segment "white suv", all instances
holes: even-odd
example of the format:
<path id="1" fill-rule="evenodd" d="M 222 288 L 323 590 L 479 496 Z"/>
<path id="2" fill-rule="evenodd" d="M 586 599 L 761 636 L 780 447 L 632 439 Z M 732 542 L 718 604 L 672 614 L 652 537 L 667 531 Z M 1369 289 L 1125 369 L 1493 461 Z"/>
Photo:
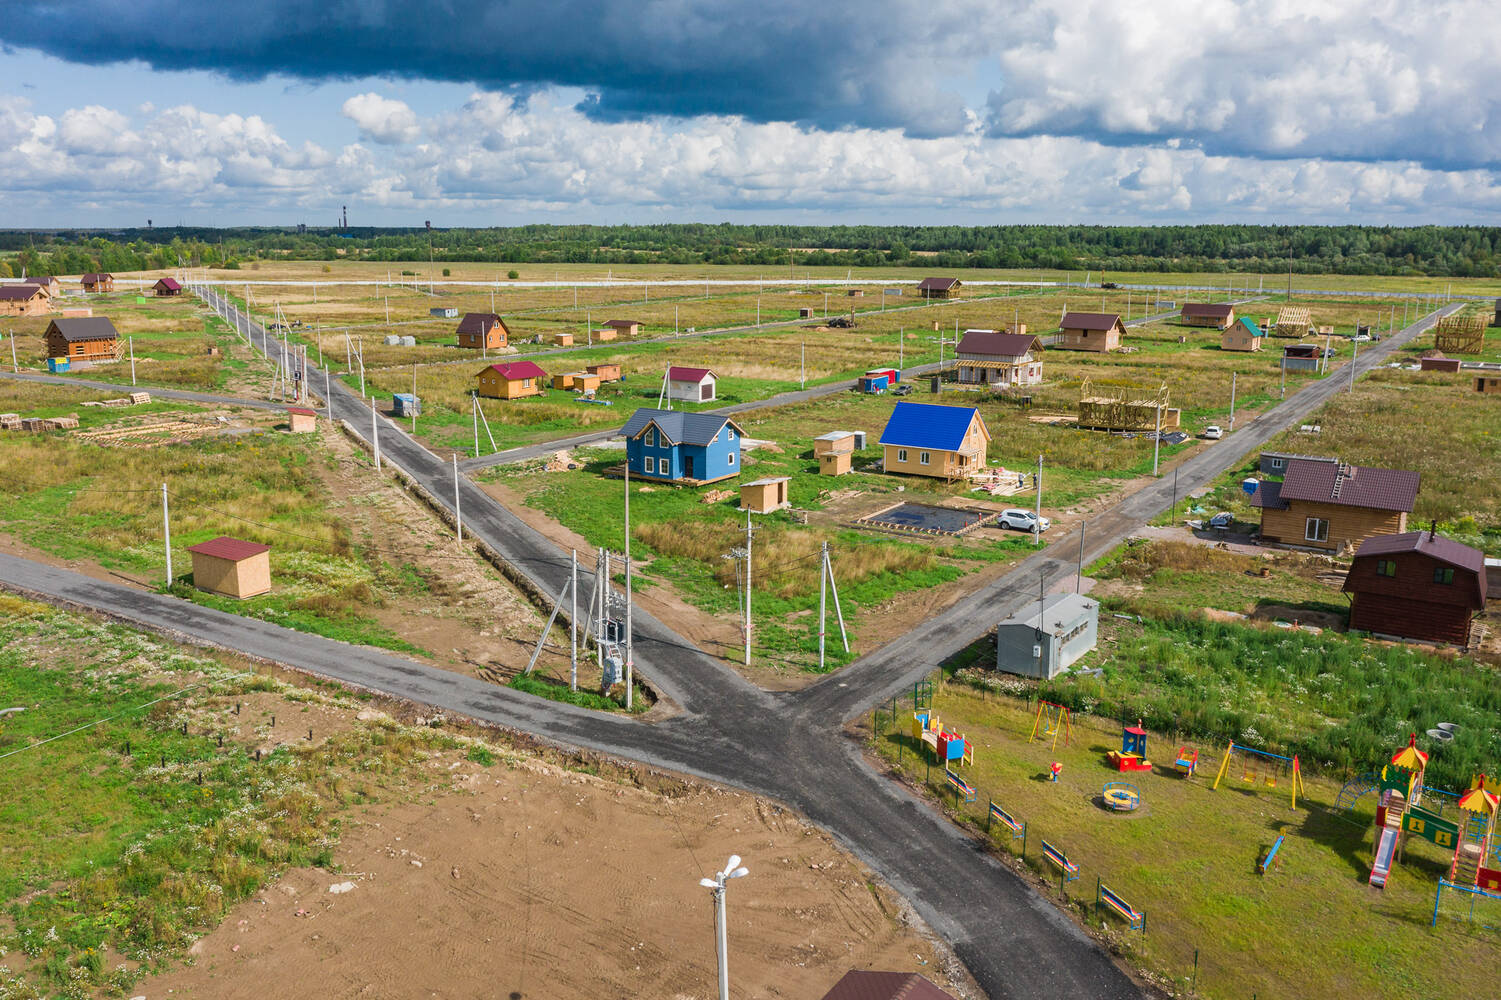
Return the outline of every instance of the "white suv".
<path id="1" fill-rule="evenodd" d="M 1223 438 L 1224 434 L 1223 429 L 1217 425 L 1210 425 L 1203 431 L 1203 438 L 1210 440 L 1219 440 Z"/>
<path id="2" fill-rule="evenodd" d="M 1050 526 L 1050 519 L 1043 517 L 1039 518 L 1032 511 L 1016 508 L 1011 508 L 1002 511 L 998 517 L 997 524 L 1002 527 L 1031 532 L 1035 526 L 1041 531 L 1046 531 Z"/>

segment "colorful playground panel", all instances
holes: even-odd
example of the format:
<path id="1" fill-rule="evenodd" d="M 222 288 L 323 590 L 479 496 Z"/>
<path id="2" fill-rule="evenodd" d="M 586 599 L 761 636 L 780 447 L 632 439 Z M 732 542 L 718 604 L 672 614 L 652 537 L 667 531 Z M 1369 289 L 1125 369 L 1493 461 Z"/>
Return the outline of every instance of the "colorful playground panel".
<path id="1" fill-rule="evenodd" d="M 1110 761 L 1120 772 L 1135 771 L 1149 771 L 1153 768 L 1151 762 L 1145 758 L 1147 733 L 1138 721 L 1137 727 L 1125 726 L 1122 732 L 1122 747 L 1120 751 L 1111 751 L 1106 755 Z"/>
<path id="2" fill-rule="evenodd" d="M 1186 777 L 1193 777 L 1196 773 L 1198 757 L 1198 750 L 1187 746 L 1181 746 L 1177 753 L 1174 766 L 1177 771 Z"/>

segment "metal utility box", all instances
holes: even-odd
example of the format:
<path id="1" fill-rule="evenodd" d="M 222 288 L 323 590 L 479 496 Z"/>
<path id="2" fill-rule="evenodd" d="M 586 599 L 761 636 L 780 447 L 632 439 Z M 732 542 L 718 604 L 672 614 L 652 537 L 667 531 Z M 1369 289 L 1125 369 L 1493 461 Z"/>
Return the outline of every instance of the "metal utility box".
<path id="1" fill-rule="evenodd" d="M 402 417 L 417 416 L 421 415 L 421 402 L 417 396 L 407 393 L 399 393 L 393 395 L 393 412 L 395 416 Z"/>
<path id="2" fill-rule="evenodd" d="M 1014 615 L 999 622 L 997 628 L 997 670 L 1004 672 L 1041 679 L 1049 679 L 1066 670 L 1097 644 L 1099 603 L 1076 594 L 1053 594 L 1047 596 L 1039 609 L 1039 602 L 1030 602 Z"/>

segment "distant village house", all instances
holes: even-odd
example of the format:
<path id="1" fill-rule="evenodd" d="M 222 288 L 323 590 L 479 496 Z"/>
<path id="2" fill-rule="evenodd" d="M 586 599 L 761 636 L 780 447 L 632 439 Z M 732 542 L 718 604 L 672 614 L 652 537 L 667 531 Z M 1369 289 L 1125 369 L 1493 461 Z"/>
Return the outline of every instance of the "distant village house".
<path id="1" fill-rule="evenodd" d="M 183 290 L 182 285 L 174 279 L 169 277 L 159 279 L 152 287 L 155 295 L 159 297 L 172 296 L 180 296 Z"/>
<path id="2" fill-rule="evenodd" d="M 492 364 L 481 370 L 476 377 L 476 392 L 481 396 L 500 399 L 515 399 L 538 395 L 544 393 L 548 374 L 532 361 L 515 361 L 513 362 Z"/>
<path id="3" fill-rule="evenodd" d="M 976 408 L 898 401 L 880 437 L 884 457 L 883 468 L 887 472 L 951 479 L 961 478 L 985 467 L 990 435 Z"/>
<path id="4" fill-rule="evenodd" d="M 1234 306 L 1227 303 L 1220 304 L 1206 303 L 1185 303 L 1180 310 L 1180 318 L 1183 324 L 1200 327 L 1208 327 L 1223 331 L 1235 323 L 1236 318 Z"/>
<path id="5" fill-rule="evenodd" d="M 967 330 L 958 344 L 956 369 L 959 383 L 980 384 L 1002 387 L 1035 385 L 1042 381 L 1041 341 L 1035 336 L 1027 334 L 1023 325 L 1018 332 L 998 332 L 991 330 Z"/>
<path id="6" fill-rule="evenodd" d="M 709 483 L 739 475 L 743 431 L 726 416 L 641 408 L 634 412 L 622 431 L 627 443 L 627 464 L 633 476 L 687 485 Z"/>
<path id="7" fill-rule="evenodd" d="M 489 313 L 466 313 L 456 328 L 456 343 L 461 348 L 498 350 L 508 346 L 509 330 L 500 316 Z"/>
<path id="8" fill-rule="evenodd" d="M 1220 349 L 1230 351 L 1252 352 L 1261 350 L 1262 331 L 1251 319 L 1243 317 L 1223 330 Z"/>
<path id="9" fill-rule="evenodd" d="M 115 281 L 111 273 L 92 272 L 82 275 L 82 285 L 85 292 L 94 293 L 114 292 L 115 288 Z"/>
<path id="10" fill-rule="evenodd" d="M 1287 461 L 1284 481 L 1260 481 L 1250 503 L 1261 510 L 1261 541 L 1338 552 L 1377 535 L 1405 533 L 1408 515 L 1413 509 L 1421 481 L 1418 472 L 1357 466 L 1344 463 L 1293 458 Z"/>
<path id="11" fill-rule="evenodd" d="M 1054 346 L 1061 349 L 1097 352 L 1108 352 L 1118 350 L 1127 331 L 1119 314 L 1070 312 L 1065 314 L 1060 322 L 1060 332 L 1058 341 Z"/>
<path id="12" fill-rule="evenodd" d="M 0 316 L 35 316 L 46 315 L 49 311 L 49 297 L 43 289 L 36 285 L 24 283 L 0 285 Z"/>
<path id="13" fill-rule="evenodd" d="M 931 277 L 922 280 L 917 287 L 920 296 L 926 299 L 944 300 L 958 298 L 962 283 L 959 279 Z"/>

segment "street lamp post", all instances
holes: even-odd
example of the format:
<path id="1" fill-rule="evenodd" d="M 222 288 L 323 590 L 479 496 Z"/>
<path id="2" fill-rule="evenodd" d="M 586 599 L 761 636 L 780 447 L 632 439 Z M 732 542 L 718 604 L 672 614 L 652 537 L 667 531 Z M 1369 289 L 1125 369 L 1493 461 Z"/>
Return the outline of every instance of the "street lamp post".
<path id="1" fill-rule="evenodd" d="M 703 878 L 700 882 L 701 886 L 710 889 L 714 900 L 718 970 L 719 1000 L 729 1000 L 729 986 L 727 962 L 727 941 L 725 899 L 726 880 L 743 877 L 748 874 L 748 869 L 740 865 L 741 858 L 737 855 L 731 855 L 722 871 L 718 872 L 713 879 Z"/>

